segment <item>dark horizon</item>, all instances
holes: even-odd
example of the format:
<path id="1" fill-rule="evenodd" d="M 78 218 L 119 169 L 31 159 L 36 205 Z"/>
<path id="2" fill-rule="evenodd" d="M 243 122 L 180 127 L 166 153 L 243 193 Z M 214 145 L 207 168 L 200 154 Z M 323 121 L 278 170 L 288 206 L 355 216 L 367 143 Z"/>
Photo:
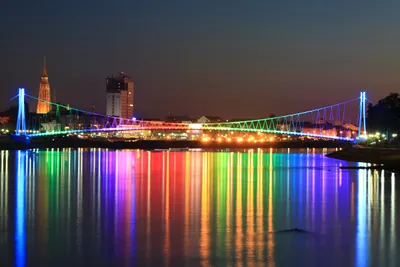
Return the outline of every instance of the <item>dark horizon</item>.
<path id="1" fill-rule="evenodd" d="M 46 0 L 38 2 L 6 2 L 0 11 L 0 22 L 3 27 L 0 53 L 6 64 L 0 64 L 0 83 L 1 111 L 11 106 L 8 100 L 16 94 L 18 87 L 26 87 L 29 94 L 37 96 L 43 62 L 43 56 L 47 56 L 47 65 L 51 89 L 56 88 L 58 101 L 69 104 L 74 107 L 89 110 L 94 106 L 98 112 L 105 112 L 105 80 L 107 76 L 116 75 L 122 71 L 133 78 L 135 85 L 135 115 L 139 117 L 164 117 L 169 114 L 194 116 L 213 115 L 225 118 L 257 118 L 267 116 L 272 113 L 280 115 L 308 110 L 358 97 L 360 91 L 366 90 L 370 99 L 374 101 L 396 91 L 399 81 L 397 71 L 400 61 L 396 55 L 400 40 L 398 33 L 400 21 L 396 12 L 400 7 L 400 3 L 378 5 L 370 1 L 359 4 L 343 2 L 327 3 L 269 3 L 258 1 L 248 5 L 232 0 L 230 5 L 205 1 L 199 3 L 152 1 L 137 3 L 114 2 L 108 5 L 92 1 L 81 3 L 74 1 L 58 3 Z M 31 110 L 35 104 L 30 102 Z"/>

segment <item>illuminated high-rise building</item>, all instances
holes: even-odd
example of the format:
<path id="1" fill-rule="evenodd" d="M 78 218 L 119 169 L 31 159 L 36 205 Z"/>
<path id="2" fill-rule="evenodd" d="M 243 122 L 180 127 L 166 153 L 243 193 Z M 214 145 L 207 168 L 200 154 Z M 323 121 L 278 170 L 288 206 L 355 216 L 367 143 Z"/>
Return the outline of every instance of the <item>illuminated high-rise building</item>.
<path id="1" fill-rule="evenodd" d="M 51 106 L 49 102 L 51 101 L 50 94 L 50 87 L 46 66 L 46 57 L 44 57 L 44 64 L 43 68 L 42 73 L 39 90 L 39 94 L 38 98 L 46 101 L 38 101 L 37 110 L 37 114 L 46 114 L 51 110 Z"/>
<path id="2" fill-rule="evenodd" d="M 131 78 L 127 76 L 121 71 L 120 76 L 116 77 L 112 76 L 106 78 L 106 114 L 109 116 L 114 116 L 124 118 L 132 118 L 134 113 L 134 84 Z"/>

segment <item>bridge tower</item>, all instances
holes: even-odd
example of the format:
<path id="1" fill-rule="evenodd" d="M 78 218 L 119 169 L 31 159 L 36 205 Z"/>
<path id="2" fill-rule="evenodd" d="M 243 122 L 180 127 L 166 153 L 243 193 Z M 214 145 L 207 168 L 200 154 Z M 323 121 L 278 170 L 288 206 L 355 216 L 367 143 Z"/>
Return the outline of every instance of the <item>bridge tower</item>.
<path id="1" fill-rule="evenodd" d="M 358 139 L 363 138 L 365 137 L 367 133 L 366 122 L 366 92 L 364 91 L 360 93 L 360 99 L 359 116 L 358 135 Z"/>
<path id="2" fill-rule="evenodd" d="M 16 135 L 25 135 L 26 133 L 26 129 L 25 110 L 25 104 L 24 100 L 25 96 L 25 89 L 23 88 L 19 88 L 18 101 L 18 114 L 16 128 Z"/>

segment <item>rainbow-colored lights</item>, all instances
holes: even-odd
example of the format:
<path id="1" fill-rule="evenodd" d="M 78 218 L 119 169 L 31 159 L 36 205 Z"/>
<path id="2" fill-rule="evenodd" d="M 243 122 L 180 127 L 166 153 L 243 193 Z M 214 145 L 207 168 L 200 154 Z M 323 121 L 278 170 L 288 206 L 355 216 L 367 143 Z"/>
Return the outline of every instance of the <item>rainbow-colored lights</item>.
<path id="1" fill-rule="evenodd" d="M 362 92 L 359 98 L 354 99 L 333 105 L 303 112 L 270 118 L 266 118 L 254 120 L 208 123 L 175 123 L 159 121 L 145 121 L 134 118 L 125 119 L 82 110 L 44 100 L 25 94 L 24 90 L 20 88 L 19 97 L 19 114 L 16 134 L 23 134 L 30 137 L 35 137 L 61 135 L 87 133 L 147 131 L 167 131 L 190 132 L 253 132 L 281 135 L 289 135 L 303 137 L 339 140 L 348 141 L 354 141 L 366 135 L 365 108 L 366 92 Z M 25 96 L 38 101 L 46 102 L 57 107 L 58 114 L 60 109 L 64 109 L 70 113 L 69 117 L 70 122 L 65 125 L 58 127 L 65 130 L 56 129 L 50 130 L 34 130 L 30 129 L 26 132 L 23 105 Z M 86 116 L 91 118 L 91 122 L 89 123 L 76 120 L 72 122 L 71 118 L 74 117 Z M 165 139 L 171 139 L 170 135 Z"/>
<path id="2" fill-rule="evenodd" d="M 302 258 L 319 266 L 330 261 L 341 267 L 350 261 L 357 265 L 396 266 L 397 252 L 400 247 L 398 240 L 400 214 L 397 210 L 397 178 L 390 173 L 370 170 L 344 171 L 338 168 L 346 163 L 323 157 L 329 151 L 314 149 L 247 150 L 242 152 L 160 151 L 89 149 L 50 149 L 11 152 L 0 151 L 0 230 L 11 234 L 0 236 L 2 251 L 1 264 L 23 266 L 33 262 L 49 263 L 90 261 L 96 266 L 106 262 L 114 266 L 190 266 L 195 265 L 246 266 L 255 265 L 296 266 L 299 258 L 286 256 L 300 247 L 308 247 L 301 251 Z M 282 230 L 296 227 L 310 231 L 311 236 L 277 232 Z"/>

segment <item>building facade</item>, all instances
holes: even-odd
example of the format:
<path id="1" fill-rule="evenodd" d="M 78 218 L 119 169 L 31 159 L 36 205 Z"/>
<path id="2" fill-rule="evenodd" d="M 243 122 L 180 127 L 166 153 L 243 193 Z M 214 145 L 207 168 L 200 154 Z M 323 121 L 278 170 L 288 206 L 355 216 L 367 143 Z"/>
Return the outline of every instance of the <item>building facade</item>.
<path id="1" fill-rule="evenodd" d="M 134 114 L 134 83 L 130 77 L 121 72 L 119 76 L 116 77 L 112 76 L 106 78 L 106 114 L 109 116 L 114 116 L 124 118 L 132 118 Z"/>
<path id="2" fill-rule="evenodd" d="M 44 64 L 43 68 L 42 73 L 39 90 L 39 94 L 38 98 L 45 101 L 38 101 L 37 108 L 37 114 L 47 114 L 51 109 L 50 100 L 51 102 L 50 90 L 50 86 L 47 72 L 46 63 L 46 58 L 44 58 Z"/>

